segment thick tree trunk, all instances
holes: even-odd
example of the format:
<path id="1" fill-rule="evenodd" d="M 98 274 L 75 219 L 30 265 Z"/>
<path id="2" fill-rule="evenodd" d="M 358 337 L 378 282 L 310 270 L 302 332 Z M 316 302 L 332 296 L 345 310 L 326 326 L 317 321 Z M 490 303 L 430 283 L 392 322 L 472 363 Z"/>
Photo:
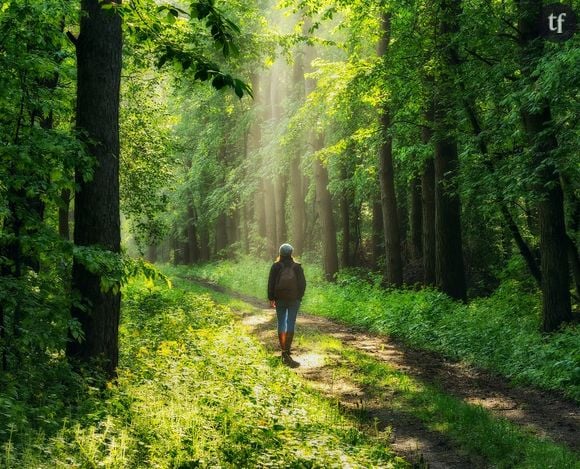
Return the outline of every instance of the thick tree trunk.
<path id="1" fill-rule="evenodd" d="M 379 123 L 383 140 L 380 147 L 378 158 L 378 169 L 383 217 L 383 229 L 385 248 L 385 266 L 384 279 L 387 284 L 398 286 L 402 284 L 403 278 L 403 271 L 401 251 L 399 216 L 397 206 L 392 150 L 392 138 L 388 133 L 391 126 L 390 111 L 385 105 L 382 109 Z M 385 13 L 382 18 L 382 36 L 378 48 L 379 58 L 387 55 L 390 36 L 391 20 L 390 13 Z"/>
<path id="2" fill-rule="evenodd" d="M 410 191 L 410 195 L 411 199 L 410 204 L 410 219 L 409 252 L 409 257 L 412 259 L 419 259 L 422 255 L 422 212 L 421 177 L 415 177 L 411 180 Z"/>
<path id="3" fill-rule="evenodd" d="M 558 145 L 552 124 L 551 112 L 549 102 L 543 102 L 538 106 L 531 108 L 523 104 L 521 112 L 536 172 L 535 191 L 538 197 L 538 211 L 540 239 L 543 304 L 543 331 L 548 332 L 556 330 L 561 324 L 572 320 L 569 286 L 568 241 L 565 225 L 563 195 L 558 168 L 551 159 Z M 522 76 L 531 84 L 537 79 L 533 74 L 538 61 L 543 55 L 543 41 L 540 36 L 538 20 L 543 4 L 542 0 L 519 0 L 519 24 L 522 67 Z"/>
<path id="4" fill-rule="evenodd" d="M 438 45 L 439 64 L 440 69 L 435 80 L 435 108 L 434 117 L 435 139 L 435 212 L 436 250 L 436 281 L 439 288 L 453 298 L 466 300 L 466 284 L 463 258 L 460 199 L 457 192 L 456 179 L 458 168 L 458 155 L 457 144 L 454 134 L 458 125 L 455 116 L 456 101 L 453 78 L 457 47 L 453 42 L 458 30 L 458 19 L 460 12 L 460 0 L 440 0 L 440 11 Z"/>
<path id="5" fill-rule="evenodd" d="M 77 45 L 77 128 L 86 134 L 87 149 L 97 160 L 91 181 L 86 181 L 80 168 L 76 172 L 77 191 L 75 198 L 75 218 L 74 241 L 77 246 L 99 246 L 117 254 L 120 250 L 119 175 L 119 96 L 122 46 L 121 17 L 112 11 L 102 9 L 98 0 L 82 0 L 81 5 L 80 33 Z M 113 376 L 118 363 L 118 332 L 120 305 L 120 293 L 112 291 L 103 292 L 100 283 L 100 276 L 92 273 L 75 259 L 73 266 L 72 287 L 78 291 L 87 308 L 73 308 L 71 313 L 80 323 L 85 335 L 84 342 L 70 341 L 67 349 L 68 355 L 86 361 L 94 358 L 103 360 L 103 367 L 109 376 Z"/>
<path id="6" fill-rule="evenodd" d="M 458 159 L 457 154 L 457 146 L 454 139 L 442 136 L 435 144 L 435 195 L 436 269 L 436 281 L 439 288 L 453 298 L 462 300 L 466 300 L 466 289 L 462 245 L 460 214 L 460 201 L 455 189 L 454 180 L 457 170 Z M 446 117 L 441 116 L 442 122 Z"/>

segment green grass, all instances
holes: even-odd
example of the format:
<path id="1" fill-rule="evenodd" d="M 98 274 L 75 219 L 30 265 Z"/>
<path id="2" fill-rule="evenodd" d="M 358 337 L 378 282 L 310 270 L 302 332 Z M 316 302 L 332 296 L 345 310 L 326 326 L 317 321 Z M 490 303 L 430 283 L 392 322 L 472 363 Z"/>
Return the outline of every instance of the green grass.
<path id="1" fill-rule="evenodd" d="M 444 435 L 454 442 L 466 453 L 492 467 L 503 468 L 535 468 L 539 469 L 580 468 L 580 462 L 576 454 L 564 447 L 538 437 L 508 421 L 494 416 L 480 406 L 468 404 L 462 400 L 446 394 L 435 386 L 428 385 L 406 374 L 351 347 L 343 345 L 341 341 L 316 329 L 301 327 L 295 341 L 298 348 L 307 350 L 309 354 L 325 356 L 325 365 L 332 370 L 332 378 L 335 383 L 354 382 L 370 397 L 384 403 L 385 407 L 399 413 L 411 415 L 423 423 L 430 430 Z M 253 310 L 252 306 L 241 301 L 193 284 L 189 288 L 210 293 L 216 301 L 234 304 L 239 311 Z M 362 403 L 360 408 L 352 413 L 370 434 L 378 432 L 376 425 Z M 185 286 L 188 282 L 178 281 L 179 285 Z"/>
<path id="2" fill-rule="evenodd" d="M 558 333 L 543 335 L 539 332 L 540 310 L 540 296 L 525 291 L 516 281 L 506 282 L 490 297 L 475 300 L 466 305 L 453 301 L 443 294 L 433 289 L 415 290 L 405 289 L 385 291 L 374 278 L 365 279 L 344 273 L 334 284 L 323 281 L 320 270 L 305 265 L 308 286 L 302 310 L 335 319 L 376 332 L 392 335 L 415 347 L 436 351 L 450 357 L 498 372 L 518 383 L 527 384 L 546 389 L 563 391 L 570 398 L 580 402 L 580 326 L 570 326 Z M 229 261 L 190 267 L 166 268 L 177 274 L 197 276 L 242 293 L 260 298 L 266 298 L 266 282 L 270 263 L 247 258 L 237 262 Z"/>
<path id="3" fill-rule="evenodd" d="M 402 412 L 411 414 L 423 422 L 430 430 L 444 434 L 457 443 L 470 454 L 482 458 L 495 468 L 535 468 L 539 469 L 580 467 L 580 460 L 569 450 L 552 442 L 540 439 L 524 431 L 506 420 L 493 417 L 480 406 L 466 404 L 461 400 L 445 394 L 408 376 L 353 349 L 342 349 L 340 353 L 341 358 L 336 365 L 370 393 Z"/>
<path id="4" fill-rule="evenodd" d="M 0 448 L 0 467 L 34 467 L 189 468 L 194 467 L 229 468 L 252 467 L 324 468 L 341 467 L 407 467 L 406 463 L 393 455 L 382 434 L 371 437 L 364 434 L 353 419 L 342 416 L 334 404 L 304 389 L 297 377 L 270 355 L 236 323 L 230 307 L 218 304 L 195 288 L 146 287 L 143 282 L 134 282 L 126 289 L 122 313 L 121 336 L 121 364 L 117 382 L 108 384 L 104 390 L 87 380 L 66 418 L 56 419 L 59 429 L 50 433 L 33 428 L 15 426 L 12 435 Z"/>

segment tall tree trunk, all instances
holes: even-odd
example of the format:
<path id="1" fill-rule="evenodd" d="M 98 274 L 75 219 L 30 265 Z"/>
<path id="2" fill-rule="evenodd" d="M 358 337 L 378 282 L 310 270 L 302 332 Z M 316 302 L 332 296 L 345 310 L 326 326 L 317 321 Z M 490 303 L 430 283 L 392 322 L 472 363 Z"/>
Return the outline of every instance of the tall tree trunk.
<path id="1" fill-rule="evenodd" d="M 348 160 L 342 162 L 341 167 L 341 178 L 343 182 L 343 187 L 340 202 L 342 230 L 341 262 L 343 267 L 350 267 L 353 265 L 354 253 L 352 248 L 354 243 L 351 229 L 353 222 L 351 214 L 352 208 L 354 207 L 353 192 L 348 186 L 348 181 L 350 180 L 352 171 Z M 355 236 L 357 234 L 355 230 Z"/>
<path id="2" fill-rule="evenodd" d="M 466 284 L 463 258 L 460 199 L 457 192 L 456 177 L 458 169 L 458 155 L 457 144 L 454 134 L 458 124 L 454 115 L 455 105 L 455 92 L 453 78 L 454 55 L 457 55 L 454 39 L 458 30 L 458 19 L 460 11 L 460 0 L 440 0 L 438 48 L 440 67 L 435 83 L 435 110 L 434 117 L 435 139 L 435 183 L 436 281 L 439 288 L 453 298 L 466 300 Z"/>
<path id="3" fill-rule="evenodd" d="M 227 218 L 225 214 L 221 213 L 218 217 L 215 222 L 215 245 L 214 247 L 215 251 L 215 255 L 218 256 L 222 250 L 226 248 L 228 244 L 227 223 Z"/>
<path id="4" fill-rule="evenodd" d="M 422 239 L 423 261 L 424 281 L 425 285 L 435 285 L 435 264 L 436 252 L 435 229 L 435 186 L 434 163 L 433 158 L 429 158 L 425 161 L 423 172 L 421 177 L 422 215 Z M 428 142 L 430 137 L 426 137 Z"/>
<path id="5" fill-rule="evenodd" d="M 334 280 L 334 276 L 338 271 L 338 260 L 336 234 L 331 195 L 328 189 L 328 173 L 326 168 L 317 157 L 314 161 L 314 173 L 316 184 L 316 197 L 320 222 L 321 223 L 325 278 L 330 281 Z M 318 136 L 315 149 L 322 149 L 324 141 L 322 136 Z"/>
<path id="6" fill-rule="evenodd" d="M 268 257 L 273 259 L 277 254 L 277 246 L 276 244 L 277 240 L 276 217 L 275 190 L 274 184 L 270 180 L 265 180 L 264 184 L 265 219 L 266 231 L 267 249 Z"/>
<path id="7" fill-rule="evenodd" d="M 200 261 L 204 262 L 209 261 L 211 257 L 210 242 L 209 230 L 208 230 L 207 226 L 203 225 L 199 228 L 200 238 Z"/>
<path id="8" fill-rule="evenodd" d="M 68 240 L 70 239 L 69 211 L 70 203 L 70 190 L 66 189 L 62 189 L 60 197 L 60 201 L 58 209 L 58 224 L 59 234 L 63 239 Z"/>
<path id="9" fill-rule="evenodd" d="M 382 205 L 379 197 L 377 197 L 372 202 L 372 264 L 375 269 L 379 267 L 379 258 L 383 255 L 384 251 L 383 219 L 382 210 Z"/>
<path id="10" fill-rule="evenodd" d="M 306 216 L 305 193 L 301 168 L 301 158 L 304 151 L 303 145 L 298 142 L 291 150 L 293 152 L 290 164 L 290 186 L 292 207 L 291 216 L 291 228 L 292 244 L 294 248 L 295 255 L 299 256 L 304 253 L 305 243 L 305 228 Z M 291 95 L 294 102 L 303 103 L 305 94 L 304 71 L 304 52 L 301 50 L 297 50 L 292 72 L 292 88 Z"/>
<path id="11" fill-rule="evenodd" d="M 198 262 L 200 257 L 199 252 L 197 229 L 197 217 L 195 212 L 195 208 L 192 200 L 189 200 L 187 210 L 187 233 L 188 253 L 187 264 L 193 264 Z"/>
<path id="12" fill-rule="evenodd" d="M 152 244 L 148 246 L 147 251 L 147 260 L 152 263 L 155 263 L 157 260 L 157 247 Z"/>
<path id="13" fill-rule="evenodd" d="M 291 163 L 290 176 L 290 185 L 292 201 L 292 242 L 296 255 L 299 256 L 303 254 L 304 250 L 305 220 L 305 200 L 302 184 L 302 176 L 300 168 L 300 155 L 296 154 Z"/>
<path id="14" fill-rule="evenodd" d="M 410 195 L 411 199 L 410 204 L 410 218 L 409 255 L 411 259 L 419 259 L 422 254 L 422 227 L 421 178 L 419 177 L 415 177 L 411 180 L 410 189 Z"/>
<path id="15" fill-rule="evenodd" d="M 387 284 L 398 286 L 402 284 L 403 278 L 403 271 L 401 251 L 399 216 L 397 207 L 392 150 L 392 138 L 389 134 L 391 124 L 390 111 L 387 104 L 381 111 L 379 124 L 383 135 L 378 157 L 378 171 L 381 195 L 381 201 L 383 216 L 383 229 L 385 248 L 385 266 L 384 279 Z M 378 57 L 386 57 L 390 39 L 391 13 L 384 13 L 381 19 L 382 36 L 378 48 Z"/>
<path id="16" fill-rule="evenodd" d="M 524 104 L 521 110 L 522 118 L 532 153 L 536 172 L 535 191 L 538 197 L 538 215 L 539 221 L 543 302 L 542 311 L 543 320 L 542 327 L 545 332 L 555 331 L 561 324 L 572 320 L 569 282 L 568 245 L 564 216 L 563 193 L 560 182 L 558 168 L 551 159 L 558 145 L 552 123 L 550 104 L 545 100 L 533 108 Z M 519 23 L 522 69 L 522 76 L 530 85 L 538 79 L 534 76 L 536 66 L 543 54 L 543 41 L 540 35 L 539 17 L 543 4 L 542 0 L 519 0 Z"/>
<path id="17" fill-rule="evenodd" d="M 275 209 L 276 231 L 276 241 L 275 245 L 278 246 L 287 240 L 286 217 L 286 210 L 285 210 L 287 190 L 287 183 L 285 175 L 279 175 L 276 177 L 275 196 Z"/>
<path id="18" fill-rule="evenodd" d="M 81 7 L 80 33 L 77 44 L 77 128 L 86 134 L 88 151 L 97 160 L 91 181 L 86 181 L 79 167 L 76 173 L 76 182 L 78 189 L 75 199 L 75 218 L 74 241 L 77 246 L 100 246 L 117 254 L 120 250 L 119 175 L 119 97 L 122 46 L 121 17 L 116 13 L 102 9 L 98 0 L 82 0 Z M 95 358 L 104 359 L 103 368 L 112 377 L 118 364 L 118 331 L 120 307 L 120 293 L 112 291 L 103 292 L 100 283 L 100 276 L 90 272 L 76 258 L 73 263 L 72 285 L 89 308 L 72 307 L 72 317 L 79 320 L 85 336 L 84 342 L 70 341 L 67 348 L 68 355 L 86 361 Z"/>

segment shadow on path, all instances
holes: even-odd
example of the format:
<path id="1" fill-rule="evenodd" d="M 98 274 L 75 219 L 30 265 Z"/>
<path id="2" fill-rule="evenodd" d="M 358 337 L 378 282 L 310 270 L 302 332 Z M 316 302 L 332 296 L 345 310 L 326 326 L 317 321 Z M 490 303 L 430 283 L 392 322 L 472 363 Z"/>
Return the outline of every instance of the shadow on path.
<path id="1" fill-rule="evenodd" d="M 302 330 L 327 334 L 354 348 L 388 364 L 420 381 L 438 386 L 443 392 L 462 399 L 467 403 L 479 405 L 493 414 L 507 419 L 530 430 L 535 434 L 565 445 L 576 452 L 580 452 L 580 413 L 577 405 L 554 393 L 512 386 L 506 378 L 485 370 L 478 370 L 461 363 L 449 360 L 435 353 L 412 349 L 398 341 L 383 335 L 379 335 L 360 330 L 320 317 L 300 312 L 297 323 L 297 338 Z M 198 279 L 188 279 L 244 301 L 260 309 L 253 312 L 241 311 L 242 321 L 253 329 L 263 343 L 271 350 L 277 350 L 275 314 L 272 309 L 265 309 L 266 302 L 224 288 Z M 324 358 L 309 356 L 308 352 L 297 349 L 294 358 L 302 365 L 296 370 L 306 378 L 316 382 L 316 373 L 324 373 Z M 388 416 L 392 411 L 379 406 L 374 413 L 382 415 L 381 420 L 385 426 L 392 424 L 395 428 L 395 439 L 412 442 L 419 433 L 405 430 L 409 427 L 400 423 L 412 417 L 396 415 L 396 421 Z M 416 447 L 428 457 L 428 449 L 448 444 L 430 436 L 426 432 L 426 441 Z M 479 467 L 475 460 L 466 466 L 438 466 L 429 460 L 430 467 Z M 348 392 L 349 385 L 345 383 L 345 393 L 339 398 L 348 405 Z M 403 446 L 412 446 L 414 443 L 402 443 Z"/>

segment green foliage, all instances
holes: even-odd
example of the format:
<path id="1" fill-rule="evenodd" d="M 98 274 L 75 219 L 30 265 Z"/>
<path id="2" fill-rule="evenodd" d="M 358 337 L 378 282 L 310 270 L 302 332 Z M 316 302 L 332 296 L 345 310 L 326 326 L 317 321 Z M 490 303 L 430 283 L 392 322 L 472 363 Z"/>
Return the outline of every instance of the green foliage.
<path id="1" fill-rule="evenodd" d="M 14 427 L 10 435 L 4 435 L 0 463 L 5 467 L 104 466 L 111 467 L 345 467 L 408 467 L 403 461 L 394 457 L 382 438 L 369 439 L 350 421 L 340 415 L 334 405 L 303 389 L 294 375 L 272 358 L 234 322 L 234 316 L 228 308 L 216 305 L 205 295 L 135 282 L 129 285 L 126 292 L 121 329 L 121 364 L 117 380 L 101 389 L 95 388 L 93 379 L 85 378 L 84 391 L 63 402 L 64 388 L 52 395 L 52 410 L 64 405 L 69 418 L 62 420 L 62 411 L 52 415 L 53 429 L 47 433 L 37 432 L 35 427 Z M 0 402 L 6 397 L 2 388 Z M 30 414 L 40 410 L 28 408 Z"/>
<path id="2" fill-rule="evenodd" d="M 576 326 L 570 326 L 546 337 L 539 332 L 540 299 L 537 293 L 531 293 L 514 280 L 506 281 L 489 297 L 474 300 L 466 305 L 455 302 L 442 293 L 431 289 L 416 291 L 408 289 L 386 291 L 381 287 L 379 278 L 372 276 L 364 278 L 350 274 L 340 274 L 336 283 L 327 283 L 320 279 L 318 272 L 305 265 L 305 271 L 308 285 L 303 307 L 305 311 L 339 320 L 376 332 L 388 334 L 402 339 L 410 345 L 439 352 L 447 356 L 498 372 L 521 384 L 529 384 L 542 388 L 562 391 L 571 398 L 580 401 L 580 382 L 577 377 L 580 370 L 580 329 Z M 226 261 L 181 270 L 189 275 L 198 276 L 252 296 L 264 298 L 269 264 L 246 258 L 237 263 Z"/>

